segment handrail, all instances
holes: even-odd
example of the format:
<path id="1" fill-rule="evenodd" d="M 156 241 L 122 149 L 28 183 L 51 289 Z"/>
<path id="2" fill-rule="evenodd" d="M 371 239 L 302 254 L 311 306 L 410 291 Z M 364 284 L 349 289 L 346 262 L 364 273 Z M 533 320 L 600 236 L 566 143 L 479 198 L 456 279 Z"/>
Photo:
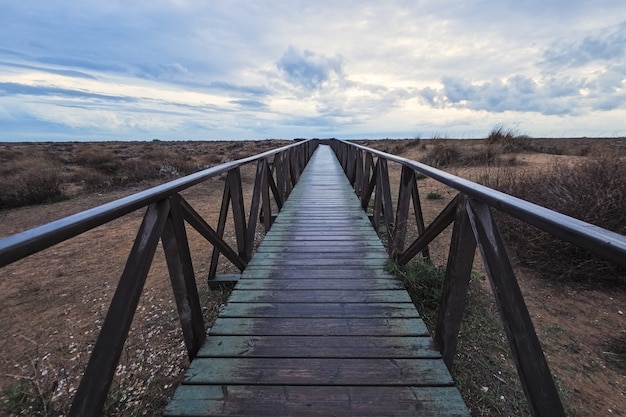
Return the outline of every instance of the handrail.
<path id="1" fill-rule="evenodd" d="M 543 417 L 565 415 L 559 396 L 505 248 L 492 213 L 492 209 L 508 214 L 577 246 L 590 251 L 620 266 L 626 267 L 626 237 L 454 175 L 418 162 L 342 140 L 332 139 L 330 143 L 356 193 L 360 197 L 363 208 L 367 210 L 374 194 L 372 224 L 377 231 L 382 222 L 386 229 L 388 250 L 391 258 L 404 265 L 420 252 L 428 259 L 428 244 L 446 228 L 454 222 L 442 294 L 439 315 L 434 334 L 435 340 L 447 365 L 451 367 L 455 354 L 476 247 L 479 247 L 504 328 L 531 413 Z M 424 223 L 415 172 L 421 173 L 458 191 L 457 195 L 427 227 Z M 389 161 L 400 164 L 402 168 L 396 210 L 393 206 L 387 165 Z M 412 199 L 418 237 L 404 250 L 409 208 Z"/>
<path id="2" fill-rule="evenodd" d="M 257 217 L 262 213 L 265 232 L 271 227 L 272 211 L 271 196 L 279 211 L 290 193 L 318 144 L 318 140 L 307 140 L 256 155 L 222 164 L 29 230 L 5 238 L 0 240 L 0 267 L 7 265 L 144 207 L 146 211 L 80 383 L 73 400 L 69 416 L 100 416 L 145 283 L 159 240 L 162 243 L 188 355 L 193 360 L 206 334 L 186 232 L 185 221 L 214 246 L 208 279 L 215 278 L 219 256 L 223 255 L 242 271 L 250 258 L 254 245 Z M 210 226 L 179 193 L 208 179 L 225 173 L 224 190 L 217 230 Z M 253 162 L 257 163 L 250 208 L 247 214 L 244 204 L 240 167 Z M 233 249 L 223 239 L 229 206 L 232 210 L 237 248 Z"/>

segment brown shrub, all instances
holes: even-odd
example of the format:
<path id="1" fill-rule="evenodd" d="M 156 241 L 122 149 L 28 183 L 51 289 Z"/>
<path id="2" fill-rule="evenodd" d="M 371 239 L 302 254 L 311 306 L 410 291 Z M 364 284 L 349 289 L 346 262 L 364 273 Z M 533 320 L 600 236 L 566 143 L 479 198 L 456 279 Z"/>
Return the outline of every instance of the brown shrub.
<path id="1" fill-rule="evenodd" d="M 509 153 L 504 151 L 508 148 L 487 140 L 483 143 L 476 145 L 460 145 L 460 142 L 455 140 L 437 140 L 422 160 L 426 164 L 439 168 L 451 166 L 498 166 L 503 165 L 507 166 L 516 165 L 518 162 L 516 158 Z"/>
<path id="2" fill-rule="evenodd" d="M 458 164 L 461 158 L 461 154 L 456 143 L 452 141 L 437 140 L 427 154 L 422 160 L 422 162 L 437 168 Z"/>
<path id="3" fill-rule="evenodd" d="M 0 208 L 11 208 L 57 201 L 66 198 L 63 187 L 64 183 L 63 175 L 59 166 L 52 164 L 49 160 L 37 158 L 21 160 L 19 164 L 19 173 L 15 175 L 5 176 L 0 184 Z"/>
<path id="4" fill-rule="evenodd" d="M 621 234 L 626 234 L 626 165 L 622 159 L 611 155 L 604 155 L 599 157 L 588 158 L 572 165 L 555 165 L 545 173 L 534 175 L 511 175 L 507 177 L 491 178 L 488 184 L 508 193 L 570 216 Z M 499 220 L 503 234 L 520 261 L 526 266 L 547 277 L 567 280 L 588 286 L 622 286 L 626 284 L 626 271 L 586 251 L 552 236 L 531 226 L 503 215 Z"/>
<path id="5" fill-rule="evenodd" d="M 504 128 L 502 125 L 498 125 L 489 134 L 485 141 L 488 147 L 492 148 L 492 152 L 503 153 L 515 153 L 530 149 L 529 138 L 520 134 L 513 130 Z"/>

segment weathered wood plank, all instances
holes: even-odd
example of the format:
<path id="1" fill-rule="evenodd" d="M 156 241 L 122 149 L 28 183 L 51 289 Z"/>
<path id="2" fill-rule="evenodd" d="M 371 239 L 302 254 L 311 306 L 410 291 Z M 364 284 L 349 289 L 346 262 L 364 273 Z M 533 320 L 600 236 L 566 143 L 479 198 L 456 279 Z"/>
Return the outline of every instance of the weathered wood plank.
<path id="1" fill-rule="evenodd" d="M 305 268 L 309 267 L 314 268 L 326 266 L 337 267 L 353 266 L 362 267 L 384 268 L 388 261 L 386 257 L 374 258 L 363 258 L 355 257 L 345 258 L 341 257 L 328 259 L 324 258 L 310 257 L 301 257 L 294 259 L 291 257 L 282 257 L 282 259 L 275 259 L 258 256 L 249 263 L 249 267 L 259 268 L 264 267 L 274 268 L 281 267 L 292 267 Z"/>
<path id="2" fill-rule="evenodd" d="M 313 278 L 318 279 L 346 279 L 381 278 L 387 278 L 392 279 L 389 274 L 383 271 L 375 270 L 365 270 L 361 268 L 357 268 L 352 266 L 341 268 L 321 267 L 314 269 L 304 270 L 298 267 L 286 268 L 279 270 L 263 268 L 248 268 L 242 272 L 242 278 L 251 279 L 309 279 Z"/>
<path id="3" fill-rule="evenodd" d="M 351 303 L 410 303 L 411 299 L 405 290 L 317 290 L 301 291 L 297 290 L 289 291 L 255 290 L 241 290 L 235 289 L 229 299 L 229 303 L 269 302 L 298 303 L 326 303 L 330 302 Z"/>
<path id="4" fill-rule="evenodd" d="M 278 317 L 327 318 L 343 317 L 358 318 L 383 317 L 404 318 L 419 318 L 419 314 L 412 303 L 371 303 L 363 304 L 349 303 L 345 304 L 339 303 L 280 303 L 228 303 L 220 313 L 220 317 L 263 317 L 274 318 Z"/>
<path id="5" fill-rule="evenodd" d="M 400 280 L 387 278 L 366 278 L 368 279 L 352 278 L 348 279 L 331 277 L 327 278 L 308 279 L 293 277 L 285 279 L 247 279 L 239 280 L 237 286 L 237 290 L 366 290 L 374 287 L 381 290 L 401 290 L 405 287 Z"/>
<path id="6" fill-rule="evenodd" d="M 453 382 L 445 365 L 441 360 L 425 359 L 412 359 L 344 358 L 340 359 L 300 358 L 196 358 L 184 374 L 184 384 L 251 384 L 312 385 L 363 385 L 367 386 L 392 385 L 425 386 L 452 386 Z"/>
<path id="7" fill-rule="evenodd" d="M 271 335 L 312 336 L 393 336 L 425 336 L 429 334 L 423 322 L 419 319 L 379 318 L 259 318 L 226 318 L 218 317 L 208 335 Z"/>
<path id="8" fill-rule="evenodd" d="M 164 416 L 188 415 L 201 417 L 206 416 L 331 416 L 345 415 L 369 417 L 392 416 L 404 417 L 413 416 L 429 417 L 448 416 L 470 416 L 456 388 L 448 387 L 415 387 L 313 386 L 221 386 L 211 385 L 207 386 L 189 385 L 179 389 L 165 411 Z"/>
<path id="9" fill-rule="evenodd" d="M 211 336 L 204 344 L 198 353 L 197 357 L 276 357 L 359 358 L 430 358 L 434 359 L 442 357 L 429 336 L 380 337 L 376 336 L 230 336 Z"/>
<path id="10" fill-rule="evenodd" d="M 347 266 L 342 268 L 334 267 L 320 267 L 313 269 L 304 269 L 296 267 L 285 268 L 278 270 L 273 270 L 265 268 L 249 267 L 242 272 L 242 278 L 253 279 L 260 279 L 264 278 L 271 279 L 298 279 L 317 278 L 321 279 L 328 278 L 336 279 L 371 278 L 378 278 L 397 279 L 386 272 L 381 270 L 375 270 L 367 269 L 351 266 Z"/>
<path id="11" fill-rule="evenodd" d="M 383 265 L 388 260 L 387 256 L 379 251 L 373 250 L 359 253 L 354 251 L 332 251 L 328 252 L 328 246 L 325 252 L 293 252 L 286 256 L 282 253 L 264 251 L 258 252 L 259 256 L 252 260 L 249 265 L 253 265 L 256 263 L 268 262 L 279 263 L 282 265 L 289 265 L 290 262 L 299 261 L 316 262 L 319 264 L 328 264 L 333 265 L 342 260 L 349 261 L 360 260 L 358 261 L 382 260 Z"/>

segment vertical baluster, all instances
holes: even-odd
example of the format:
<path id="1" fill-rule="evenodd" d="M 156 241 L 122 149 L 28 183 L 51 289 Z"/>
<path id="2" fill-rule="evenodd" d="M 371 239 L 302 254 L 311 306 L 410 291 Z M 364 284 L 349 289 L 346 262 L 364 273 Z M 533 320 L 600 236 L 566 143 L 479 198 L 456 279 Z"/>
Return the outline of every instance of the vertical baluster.
<path id="1" fill-rule="evenodd" d="M 435 335 L 435 342 L 442 353 L 442 357 L 449 369 L 451 369 L 456 351 L 458 336 L 463 316 L 476 248 L 476 242 L 468 216 L 465 197 L 460 196 L 456 212 L 456 217 L 453 228 L 447 265 L 442 292 L 441 305 Z"/>
<path id="2" fill-rule="evenodd" d="M 195 276 L 182 214 L 179 195 L 175 195 L 170 198 L 170 212 L 161 238 L 165 254 L 172 286 L 186 346 L 190 360 L 194 358 L 204 340 L 206 335 L 198 293 L 195 280 Z"/>

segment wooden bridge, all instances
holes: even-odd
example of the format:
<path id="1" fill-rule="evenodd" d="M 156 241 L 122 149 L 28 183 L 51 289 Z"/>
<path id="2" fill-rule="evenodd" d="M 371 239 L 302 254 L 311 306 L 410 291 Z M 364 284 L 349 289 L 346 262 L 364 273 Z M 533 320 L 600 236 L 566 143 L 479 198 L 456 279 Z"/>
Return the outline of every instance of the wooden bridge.
<path id="1" fill-rule="evenodd" d="M 535 416 L 565 416 L 561 403 L 491 211 L 513 216 L 621 266 L 626 266 L 626 237 L 619 235 L 416 162 L 348 142 L 308 140 L 237 161 L 233 161 L 0 240 L 0 267 L 142 208 L 146 212 L 69 412 L 71 416 L 100 416 L 158 244 L 162 242 L 188 354 L 192 362 L 165 413 L 169 416 L 250 415 L 469 415 L 448 371 L 454 358 L 472 265 L 477 247 L 481 255 L 531 413 Z M 452 223 L 453 228 L 434 343 L 400 282 L 384 271 L 387 258 L 404 265 L 419 253 L 428 258 L 428 244 Z M 216 273 L 219 256 L 224 256 L 243 273 L 207 337 L 185 227 L 192 227 L 214 247 L 208 275 L 210 282 L 221 283 Z M 208 179 L 225 174 L 224 191 L 217 227 L 211 227 L 179 193 Z M 421 173 L 459 192 L 428 226 L 422 216 L 416 173 Z M 240 166 L 256 162 L 256 175 L 249 207 L 245 208 Z M 398 163 L 402 170 L 394 208 L 387 164 Z M 232 247 L 224 238 L 229 211 L 232 215 L 236 246 Z M 254 255 L 259 219 L 267 234 Z M 419 235 L 406 246 L 407 224 L 413 223 Z M 383 235 L 384 247 L 377 233 Z"/>
<path id="2" fill-rule="evenodd" d="M 402 284 L 383 270 L 388 256 L 330 148 L 322 145 L 313 157 L 272 227 L 248 265 L 200 350 L 185 375 L 184 381 L 165 411 L 166 416 L 259 415 L 356 415 L 360 416 L 409 415 L 469 415 L 442 359 Z"/>

